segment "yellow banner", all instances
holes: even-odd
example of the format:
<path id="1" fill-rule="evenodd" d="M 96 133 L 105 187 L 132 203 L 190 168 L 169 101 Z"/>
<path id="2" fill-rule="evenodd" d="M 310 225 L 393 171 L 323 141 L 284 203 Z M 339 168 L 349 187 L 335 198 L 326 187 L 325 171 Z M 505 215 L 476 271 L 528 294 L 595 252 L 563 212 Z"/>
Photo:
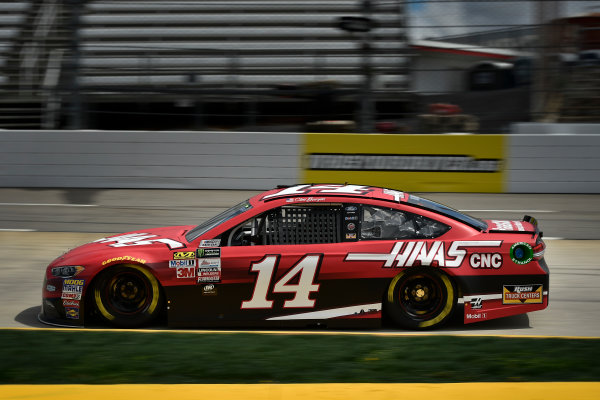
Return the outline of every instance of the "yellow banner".
<path id="1" fill-rule="evenodd" d="M 306 133 L 304 141 L 302 160 L 303 183 L 346 183 L 377 186 L 416 192 L 504 192 L 505 150 L 505 135 L 425 135 L 351 134 Z"/>

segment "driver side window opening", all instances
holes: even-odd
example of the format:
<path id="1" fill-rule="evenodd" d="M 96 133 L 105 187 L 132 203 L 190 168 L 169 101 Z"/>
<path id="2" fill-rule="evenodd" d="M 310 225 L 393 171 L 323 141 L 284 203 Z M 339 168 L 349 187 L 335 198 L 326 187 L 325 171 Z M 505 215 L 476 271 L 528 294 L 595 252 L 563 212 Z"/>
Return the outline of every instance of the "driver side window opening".
<path id="1" fill-rule="evenodd" d="M 342 205 L 328 204 L 326 205 L 297 205 L 283 206 L 272 210 L 250 219 L 225 233 L 222 237 L 227 246 L 268 245 L 299 244 L 336 243 L 341 241 L 341 231 L 340 224 L 342 212 Z"/>
<path id="2" fill-rule="evenodd" d="M 451 227 L 429 218 L 419 215 L 395 209 L 378 207 L 369 205 L 363 205 L 362 220 L 360 235 L 361 239 L 370 240 L 423 239 L 427 239 L 439 237 L 448 231 Z"/>

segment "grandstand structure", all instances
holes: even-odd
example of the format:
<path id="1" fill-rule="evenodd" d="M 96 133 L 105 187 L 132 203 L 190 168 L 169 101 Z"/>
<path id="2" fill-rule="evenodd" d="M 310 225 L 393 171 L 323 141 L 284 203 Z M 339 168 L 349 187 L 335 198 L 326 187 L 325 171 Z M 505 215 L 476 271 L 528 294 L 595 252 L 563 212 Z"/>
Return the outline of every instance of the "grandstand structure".
<path id="1" fill-rule="evenodd" d="M 135 128 L 141 120 L 168 128 L 203 127 L 206 123 L 237 119 L 240 124 L 256 123 L 266 119 L 279 120 L 284 115 L 303 122 L 321 118 L 372 119 L 376 105 L 391 104 L 394 109 L 407 98 L 408 74 L 411 56 L 406 29 L 404 0 L 236 0 L 230 1 L 208 0 L 131 0 L 125 1 L 89 0 L 0 1 L 0 128 L 112 128 Z M 340 29 L 341 17 L 354 17 L 372 21 L 368 33 L 360 27 L 356 32 Z"/>

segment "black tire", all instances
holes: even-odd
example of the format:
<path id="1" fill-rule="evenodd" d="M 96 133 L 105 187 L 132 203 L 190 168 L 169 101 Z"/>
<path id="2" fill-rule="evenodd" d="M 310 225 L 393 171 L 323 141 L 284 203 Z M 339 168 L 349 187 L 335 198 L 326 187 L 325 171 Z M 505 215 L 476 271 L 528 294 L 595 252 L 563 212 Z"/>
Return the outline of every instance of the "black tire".
<path id="1" fill-rule="evenodd" d="M 418 267 L 406 269 L 392 279 L 386 295 L 386 310 L 391 320 L 399 326 L 404 328 L 421 330 L 439 327 L 448 321 L 456 308 L 458 295 L 455 285 L 447 275 L 431 267 Z"/>
<path id="2" fill-rule="evenodd" d="M 91 300 L 100 317 L 110 324 L 119 327 L 131 328 L 146 325 L 156 318 L 162 311 L 164 301 L 161 287 L 154 275 L 147 269 L 139 265 L 131 264 L 126 264 L 113 267 L 101 273 L 93 287 Z"/>

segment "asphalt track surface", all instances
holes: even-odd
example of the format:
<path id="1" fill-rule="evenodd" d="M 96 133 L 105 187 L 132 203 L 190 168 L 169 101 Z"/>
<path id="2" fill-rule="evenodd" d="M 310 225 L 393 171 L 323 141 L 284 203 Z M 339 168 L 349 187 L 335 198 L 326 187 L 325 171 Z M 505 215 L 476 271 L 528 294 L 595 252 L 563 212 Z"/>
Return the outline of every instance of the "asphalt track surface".
<path id="1" fill-rule="evenodd" d="M 243 191 L 161 190 L 112 190 L 0 189 L 0 327 L 47 327 L 37 321 L 36 317 L 41 299 L 42 274 L 47 264 L 66 250 L 109 234 L 166 225 L 196 224 L 226 208 L 258 192 Z M 549 307 L 543 311 L 463 326 L 459 316 L 435 333 L 446 334 L 600 337 L 600 195 L 470 194 L 444 194 L 430 193 L 423 196 L 465 211 L 474 216 L 495 219 L 521 219 L 525 213 L 536 217 L 545 236 L 547 245 L 546 259 L 551 271 Z M 378 334 L 401 334 L 406 332 L 382 329 Z"/>

